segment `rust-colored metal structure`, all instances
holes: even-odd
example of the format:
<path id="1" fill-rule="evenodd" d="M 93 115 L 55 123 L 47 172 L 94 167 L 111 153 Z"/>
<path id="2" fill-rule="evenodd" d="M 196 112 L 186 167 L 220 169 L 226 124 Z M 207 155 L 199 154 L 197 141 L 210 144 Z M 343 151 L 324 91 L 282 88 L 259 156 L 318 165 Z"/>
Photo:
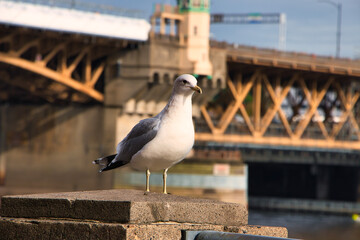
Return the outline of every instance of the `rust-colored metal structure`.
<path id="1" fill-rule="evenodd" d="M 360 62 L 346 59 L 338 59 L 322 57 L 306 54 L 280 52 L 275 50 L 269 50 L 246 47 L 237 47 L 213 42 L 212 46 L 227 49 L 227 65 L 228 69 L 226 101 L 219 104 L 213 102 L 201 107 L 201 112 L 208 128 L 196 134 L 196 141 L 204 141 L 230 143 L 242 143 L 304 147 L 348 149 L 360 149 L 360 138 L 358 108 L 360 72 Z"/>
<path id="2" fill-rule="evenodd" d="M 211 49 L 226 52 L 227 88 L 222 90 L 220 85 L 216 85 L 220 94 L 207 104 L 199 106 L 202 117 L 196 119 L 196 141 L 227 143 L 239 143 L 344 149 L 360 149 L 360 141 L 358 101 L 359 97 L 360 65 L 359 61 L 321 57 L 307 54 L 293 53 L 247 47 L 239 47 L 212 41 Z M 15 27 L 0 26 L 0 83 L 12 86 L 17 89 L 22 89 L 49 102 L 64 101 L 86 103 L 94 100 L 98 102 L 104 102 L 104 71 L 110 58 L 115 63 L 120 51 L 126 50 L 131 42 L 125 40 L 98 38 L 84 35 L 68 34 Z M 24 95 L 11 89 L 7 91 L 2 91 L 0 97 L 2 101 L 11 98 L 20 98 Z"/>
<path id="3" fill-rule="evenodd" d="M 61 100 L 84 103 L 92 99 L 99 102 L 103 102 L 104 98 L 100 79 L 104 72 L 107 58 L 111 55 L 128 46 L 129 41 L 124 40 L 104 38 L 75 34 L 67 34 L 59 32 L 46 31 L 19 27 L 2 26 L 0 28 L 0 80 L 18 89 L 22 89 L 42 98 L 49 102 Z M 12 95 L 18 95 L 9 93 L 2 93 L 1 99 L 5 100 Z"/>

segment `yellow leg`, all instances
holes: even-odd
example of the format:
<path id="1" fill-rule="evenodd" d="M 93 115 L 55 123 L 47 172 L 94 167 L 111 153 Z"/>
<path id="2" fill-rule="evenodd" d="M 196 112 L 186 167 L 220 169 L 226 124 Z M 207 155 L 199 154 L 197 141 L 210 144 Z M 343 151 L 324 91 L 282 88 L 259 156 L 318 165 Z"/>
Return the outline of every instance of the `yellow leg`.
<path id="1" fill-rule="evenodd" d="M 150 175 L 150 171 L 148 168 L 146 171 L 146 192 L 150 192 L 149 181 Z"/>
<path id="2" fill-rule="evenodd" d="M 167 194 L 166 186 L 166 182 L 167 174 L 168 169 L 164 169 L 163 174 L 163 193 L 166 194 Z"/>

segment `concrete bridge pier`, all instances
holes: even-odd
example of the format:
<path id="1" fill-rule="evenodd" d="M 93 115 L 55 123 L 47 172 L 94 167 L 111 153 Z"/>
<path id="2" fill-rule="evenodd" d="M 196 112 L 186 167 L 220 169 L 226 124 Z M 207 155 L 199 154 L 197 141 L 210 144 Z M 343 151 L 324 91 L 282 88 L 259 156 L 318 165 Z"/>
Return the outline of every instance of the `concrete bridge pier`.
<path id="1" fill-rule="evenodd" d="M 245 206 L 239 204 L 171 195 L 166 195 L 158 193 L 149 193 L 145 195 L 143 191 L 131 190 L 104 190 L 100 191 L 94 191 L 59 193 L 9 196 L 2 197 L 1 202 L 0 227 L 1 239 L 173 239 L 182 239 L 182 230 L 211 230 L 277 237 L 287 237 L 287 229 L 280 227 L 252 226 L 248 225 L 248 213 Z"/>

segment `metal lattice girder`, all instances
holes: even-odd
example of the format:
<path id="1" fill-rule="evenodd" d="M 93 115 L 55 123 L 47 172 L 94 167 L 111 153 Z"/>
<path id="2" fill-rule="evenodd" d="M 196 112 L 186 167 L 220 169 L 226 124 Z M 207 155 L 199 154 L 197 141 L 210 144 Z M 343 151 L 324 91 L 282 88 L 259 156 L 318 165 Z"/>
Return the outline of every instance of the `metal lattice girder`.
<path id="1" fill-rule="evenodd" d="M 351 89 L 350 84 L 353 79 L 348 79 L 344 85 L 339 82 L 341 78 L 327 74 L 322 77 L 312 78 L 299 72 L 288 73 L 286 78 L 271 72 L 255 68 L 251 74 L 233 70 L 232 77 L 227 80 L 228 92 L 233 98 L 224 109 L 218 121 L 212 118 L 213 113 L 209 113 L 210 109 L 204 104 L 201 108 L 201 112 L 211 132 L 196 132 L 196 141 L 228 142 L 275 145 L 310 147 L 348 149 L 360 149 L 360 142 L 359 119 L 355 118 L 354 110 L 360 96 L 360 92 L 355 89 Z M 296 90 L 303 95 L 301 103 L 305 101 L 307 105 L 299 120 L 293 121 L 295 112 L 289 118 L 283 108 L 291 91 Z M 321 118 L 322 103 L 326 101 L 325 95 L 329 93 L 336 94 L 336 100 L 330 104 L 341 103 L 341 107 L 337 110 L 341 113 L 340 120 L 331 122 L 323 120 L 313 120 Z M 252 94 L 252 113 L 247 111 L 244 100 L 247 96 Z M 345 126 L 353 131 L 354 135 L 338 135 Z M 271 135 L 271 130 L 274 126 L 283 130 L 283 134 L 277 135 Z M 239 124 L 250 131 L 245 133 L 241 128 L 233 133 L 230 132 Z M 236 116 L 241 116 L 243 120 L 242 124 L 235 120 Z M 274 118 L 278 118 L 281 122 L 276 122 Z M 265 103 L 268 108 L 263 108 Z M 331 109 L 337 108 L 333 105 Z"/>
<path id="2" fill-rule="evenodd" d="M 262 125 L 261 134 L 259 135 L 264 135 L 265 132 L 270 124 L 276 113 L 278 113 L 285 128 L 290 137 L 294 137 L 292 132 L 289 124 L 284 113 L 281 108 L 281 104 L 289 92 L 291 87 L 294 83 L 298 76 L 297 74 L 294 75 L 287 84 L 281 91 L 279 94 L 275 93 L 266 75 L 264 73 L 262 76 L 266 87 L 274 103 L 273 107 L 268 109 L 268 110 L 264 116 L 262 121 Z M 279 89 L 280 87 L 280 82 L 276 80 L 276 88 Z"/>
<path id="3" fill-rule="evenodd" d="M 87 95 L 96 100 L 102 102 L 103 100 L 103 94 L 94 89 L 94 86 L 105 66 L 102 64 L 91 74 L 87 75 L 85 79 L 85 83 L 79 81 L 73 78 L 72 75 L 76 67 L 78 66 L 85 56 L 90 54 L 91 50 L 89 46 L 84 47 L 80 52 L 75 55 L 75 59 L 68 64 L 66 43 L 61 43 L 55 44 L 54 49 L 47 53 L 41 52 L 42 38 L 35 38 L 17 48 L 11 48 L 9 51 L 0 53 L 0 62 L 20 68 L 43 76 L 52 80 L 56 81 L 73 89 Z M 32 59 L 26 58 L 21 55 L 31 50 L 33 47 L 36 51 L 38 56 L 42 55 L 40 60 L 40 57 Z M 58 55 L 60 59 L 58 62 L 58 68 L 55 70 L 46 65 L 51 61 Z M 0 42 L 7 42 L 10 46 L 14 46 L 15 37 L 16 35 L 9 37 L 6 36 L 0 40 Z M 87 61 L 86 64 L 91 72 L 91 62 Z"/>
<path id="4" fill-rule="evenodd" d="M 92 99 L 102 103 L 104 100 L 103 92 L 95 87 L 104 72 L 107 57 L 112 55 L 127 44 L 127 41 L 117 40 L 111 40 L 99 38 L 95 40 L 91 37 L 85 36 L 77 36 L 52 32 L 40 32 L 35 30 L 12 27 L 5 28 L 0 26 L 0 56 L 1 70 L 11 81 L 0 77 L 0 81 L 25 90 L 50 102 L 57 100 L 68 100 L 72 101 L 85 102 Z M 57 82 L 58 87 L 45 87 L 47 91 L 43 91 L 44 87 L 43 81 L 36 81 L 37 78 L 47 79 L 50 85 Z M 13 68 L 18 69 L 22 69 L 22 71 L 14 71 Z M 36 90 L 41 85 L 42 89 Z M 30 85 L 25 81 L 31 81 Z M 31 77 L 27 72 L 33 74 Z M 53 90 L 49 97 L 50 90 Z M 32 79 L 28 79 L 29 75 Z"/>

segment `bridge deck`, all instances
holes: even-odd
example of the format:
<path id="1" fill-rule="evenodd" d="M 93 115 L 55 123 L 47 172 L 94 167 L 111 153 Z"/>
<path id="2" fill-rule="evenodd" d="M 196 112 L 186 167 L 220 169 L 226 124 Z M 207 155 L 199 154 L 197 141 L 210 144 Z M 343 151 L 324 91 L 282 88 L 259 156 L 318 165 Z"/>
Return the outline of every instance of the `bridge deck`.
<path id="1" fill-rule="evenodd" d="M 0 1 L 0 9 L 2 9 L 0 16 L 0 23 L 10 25 L 20 26 L 39 29 L 82 34 L 105 37 L 145 41 L 148 39 L 148 34 L 150 30 L 150 25 L 146 20 L 106 14 L 102 14 L 98 12 L 83 11 L 53 6 L 42 5 L 30 3 L 9 1 Z"/>
<path id="2" fill-rule="evenodd" d="M 349 76 L 360 77 L 360 60 L 353 60 L 345 58 L 338 58 L 319 56 L 312 54 L 280 51 L 272 49 L 266 49 L 244 46 L 238 46 L 220 42 L 212 41 L 211 46 L 215 48 L 218 47 L 228 49 L 227 54 L 228 62 L 233 62 L 249 64 L 259 66 L 265 66 L 269 67 L 308 71 Z"/>

